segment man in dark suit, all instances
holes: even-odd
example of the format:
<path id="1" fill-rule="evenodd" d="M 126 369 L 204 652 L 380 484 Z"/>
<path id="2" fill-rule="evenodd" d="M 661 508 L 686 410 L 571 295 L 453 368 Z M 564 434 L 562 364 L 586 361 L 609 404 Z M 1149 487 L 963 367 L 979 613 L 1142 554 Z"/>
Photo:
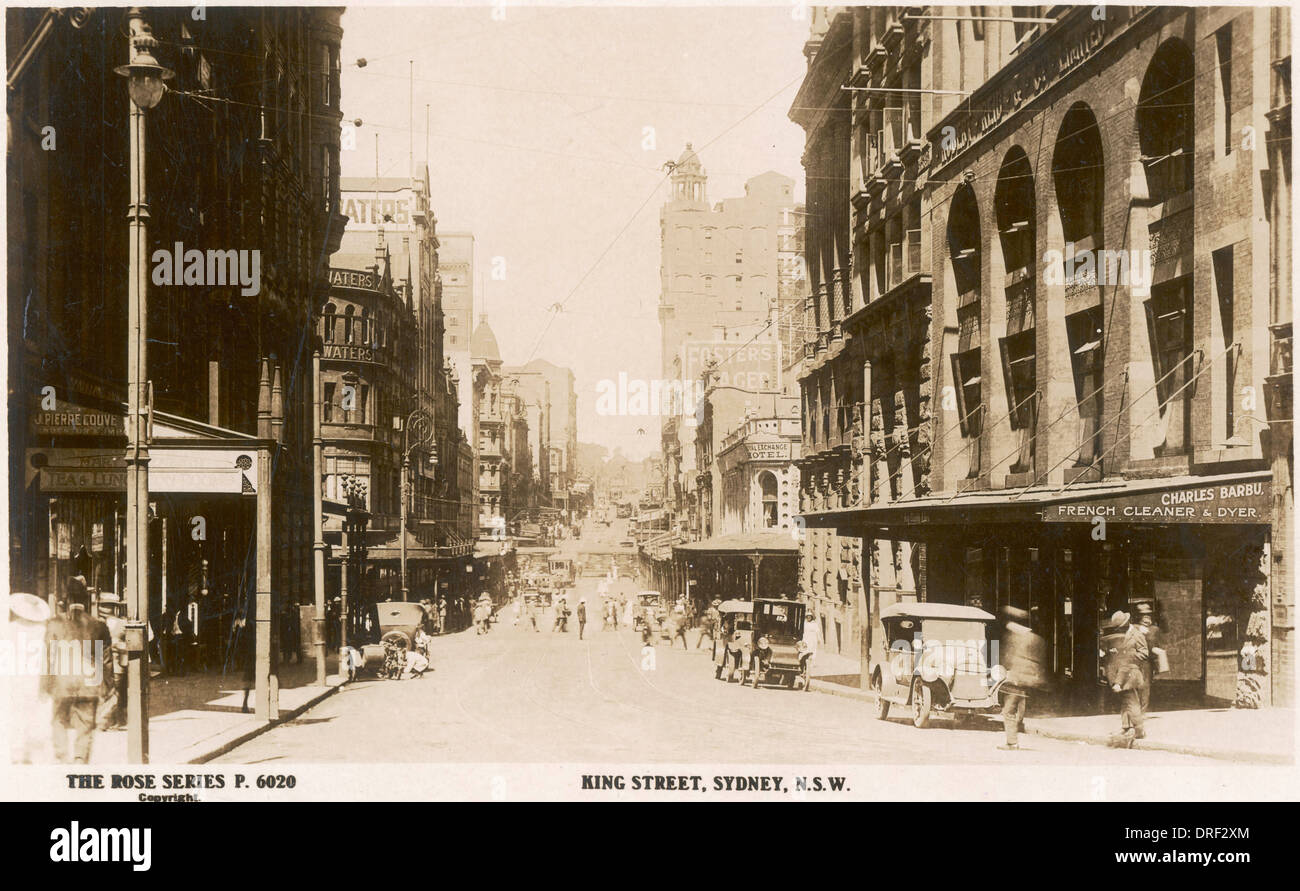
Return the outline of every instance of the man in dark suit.
<path id="1" fill-rule="evenodd" d="M 1031 690 L 1044 689 L 1049 686 L 1047 647 L 1045 640 L 1031 629 L 1031 613 L 1025 610 L 1008 606 L 1004 608 L 1004 629 L 1001 641 L 1001 656 L 1006 678 L 1001 690 L 1002 700 L 1002 713 L 1006 742 L 1000 749 L 1015 750 L 1019 749 L 1018 737 L 1026 708 L 1028 695 Z"/>
<path id="2" fill-rule="evenodd" d="M 88 613 L 89 597 L 84 583 L 75 577 L 70 581 L 67 595 L 68 613 L 51 618 L 46 625 L 45 640 L 46 672 L 41 679 L 41 692 L 53 699 L 52 726 L 54 755 L 59 762 L 89 763 L 99 703 L 110 694 L 113 676 L 113 647 L 112 636 L 106 623 Z M 70 758 L 68 731 L 73 731 L 73 744 Z"/>

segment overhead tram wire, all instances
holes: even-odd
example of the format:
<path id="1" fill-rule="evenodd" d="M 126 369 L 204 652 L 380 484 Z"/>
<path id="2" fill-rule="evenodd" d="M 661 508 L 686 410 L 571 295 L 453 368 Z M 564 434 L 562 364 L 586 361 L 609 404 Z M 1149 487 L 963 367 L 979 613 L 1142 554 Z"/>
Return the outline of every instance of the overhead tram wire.
<path id="1" fill-rule="evenodd" d="M 636 209 L 596 259 L 587 269 L 574 286 L 562 300 L 552 305 L 550 317 L 540 333 L 524 364 L 533 359 L 554 322 L 555 318 L 599 264 L 636 220 L 640 213 L 659 192 L 661 186 L 671 178 L 672 174 L 671 170 L 662 175 L 652 190 Z M 791 87 L 803 80 L 803 73 L 781 87 L 761 103 L 753 108 L 696 150 L 697 154 L 716 143 L 759 111 Z"/>

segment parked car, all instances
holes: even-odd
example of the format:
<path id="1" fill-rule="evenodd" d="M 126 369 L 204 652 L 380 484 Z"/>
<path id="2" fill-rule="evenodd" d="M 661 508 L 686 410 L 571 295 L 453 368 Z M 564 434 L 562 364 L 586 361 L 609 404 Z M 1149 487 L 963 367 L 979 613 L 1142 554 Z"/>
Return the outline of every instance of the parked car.
<path id="1" fill-rule="evenodd" d="M 424 607 L 417 602 L 386 601 L 376 604 L 380 642 L 362 645 L 361 650 L 364 662 L 363 668 L 374 670 L 382 676 L 389 676 L 396 657 L 389 655 L 400 650 L 401 657 L 414 645 L 415 632 L 424 621 L 426 614 Z"/>
<path id="2" fill-rule="evenodd" d="M 959 718 L 996 708 L 1003 677 L 999 666 L 988 665 L 989 642 L 997 617 L 979 608 L 960 605 L 929 602 L 893 604 L 880 613 L 888 649 L 871 670 L 871 686 L 878 700 L 878 718 L 887 719 L 892 705 L 911 706 L 913 726 L 924 729 L 936 712 L 952 714 Z"/>
<path id="3" fill-rule="evenodd" d="M 805 690 L 809 689 L 810 667 L 808 658 L 811 654 L 803 640 L 805 605 L 798 601 L 769 599 L 754 599 L 751 637 L 753 641 L 751 653 L 750 682 L 755 689 L 761 684 L 790 687 L 795 690 L 797 683 Z"/>
<path id="4" fill-rule="evenodd" d="M 715 678 L 723 679 L 724 669 L 726 673 L 725 681 L 730 682 L 739 670 L 743 681 L 750 660 L 752 641 L 752 615 L 753 605 L 750 601 L 728 600 L 721 603 L 718 608 L 720 620 L 717 638 L 714 642 L 713 660 L 715 664 Z"/>

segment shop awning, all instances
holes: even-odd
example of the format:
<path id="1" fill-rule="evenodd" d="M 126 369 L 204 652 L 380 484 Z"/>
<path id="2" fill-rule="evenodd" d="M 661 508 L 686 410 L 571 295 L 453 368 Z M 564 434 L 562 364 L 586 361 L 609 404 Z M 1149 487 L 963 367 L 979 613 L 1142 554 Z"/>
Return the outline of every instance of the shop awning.
<path id="1" fill-rule="evenodd" d="M 262 441 L 252 436 L 168 413 L 155 412 L 153 430 L 149 445 L 149 491 L 153 494 L 202 495 L 256 495 L 258 482 L 258 448 Z M 38 478 L 43 493 L 126 493 L 125 448 L 87 448 L 58 446 L 27 449 L 25 454 L 26 486 Z"/>
<path id="2" fill-rule="evenodd" d="M 798 543 L 792 535 L 787 532 L 758 532 L 717 536 L 700 541 L 678 544 L 673 547 L 673 551 L 699 556 L 712 555 L 727 556 L 769 554 L 786 554 L 795 555 L 798 551 Z"/>
<path id="3" fill-rule="evenodd" d="M 1134 480 L 1119 479 L 1073 485 L 1063 491 L 1059 488 L 983 490 L 961 493 L 938 493 L 919 498 L 860 508 L 851 508 L 803 515 L 808 526 L 818 528 L 961 525 L 976 523 L 1092 523 L 1097 518 L 1119 523 L 1172 524 L 1262 524 L 1270 523 L 1272 475 L 1268 470 L 1237 473 Z"/>
<path id="4" fill-rule="evenodd" d="M 457 546 L 426 546 L 408 530 L 406 533 L 407 557 L 408 562 L 439 560 L 453 560 L 466 555 L 465 549 Z M 367 551 L 367 560 L 373 562 L 387 560 L 401 560 L 401 537 L 396 535 L 379 544 L 370 546 Z"/>

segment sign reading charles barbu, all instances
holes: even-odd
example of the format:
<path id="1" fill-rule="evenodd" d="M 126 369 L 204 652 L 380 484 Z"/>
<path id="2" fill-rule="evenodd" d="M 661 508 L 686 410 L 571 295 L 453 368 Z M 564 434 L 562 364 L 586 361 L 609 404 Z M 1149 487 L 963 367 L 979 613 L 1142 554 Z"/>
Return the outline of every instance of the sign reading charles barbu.
<path id="1" fill-rule="evenodd" d="M 1272 484 L 1266 480 L 1239 482 L 1136 494 L 1044 507 L 1043 518 L 1045 522 L 1090 522 L 1097 518 L 1121 521 L 1143 521 L 1173 523 L 1268 523 Z"/>

